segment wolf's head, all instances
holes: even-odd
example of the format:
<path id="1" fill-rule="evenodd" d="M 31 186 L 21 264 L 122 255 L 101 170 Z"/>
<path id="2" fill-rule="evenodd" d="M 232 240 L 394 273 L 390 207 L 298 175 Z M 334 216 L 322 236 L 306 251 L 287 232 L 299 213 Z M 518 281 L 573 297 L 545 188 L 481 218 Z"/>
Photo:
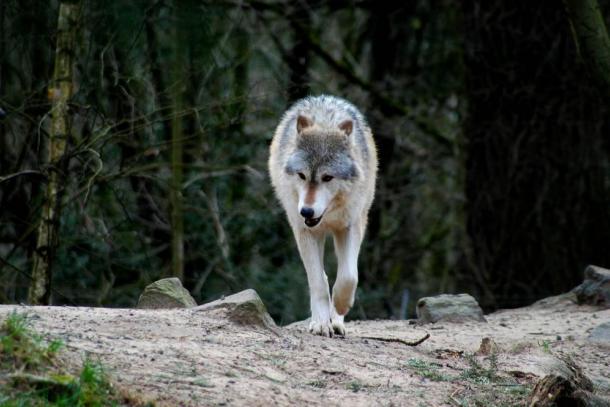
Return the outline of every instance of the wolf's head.
<path id="1" fill-rule="evenodd" d="M 294 177 L 295 190 L 298 194 L 298 210 L 308 227 L 314 227 L 321 221 L 324 214 L 336 204 L 341 194 L 349 189 L 351 182 L 360 176 L 360 170 L 352 154 L 352 137 L 353 123 L 350 119 L 342 122 L 335 128 L 327 128 L 318 126 L 309 118 L 299 115 L 296 121 L 297 133 L 297 140 L 295 149 L 291 152 L 286 163 L 285 172 L 290 176 Z"/>

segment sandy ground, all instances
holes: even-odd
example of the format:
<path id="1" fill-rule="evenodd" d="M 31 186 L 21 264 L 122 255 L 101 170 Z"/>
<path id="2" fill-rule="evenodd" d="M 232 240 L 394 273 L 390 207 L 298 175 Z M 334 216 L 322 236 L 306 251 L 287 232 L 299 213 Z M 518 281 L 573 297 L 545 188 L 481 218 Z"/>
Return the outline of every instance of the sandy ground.
<path id="1" fill-rule="evenodd" d="M 74 362 L 87 357 L 100 360 L 106 367 L 117 387 L 126 389 L 160 405 L 203 406 L 211 405 L 244 406 L 292 405 L 395 406 L 502 405 L 522 405 L 532 385 L 546 370 L 556 356 L 562 354 L 570 355 L 594 383 L 598 394 L 610 396 L 610 348 L 589 342 L 586 337 L 594 327 L 610 320 L 610 311 L 561 302 L 546 306 L 537 306 L 497 312 L 486 316 L 488 323 L 415 325 L 407 321 L 360 321 L 347 324 L 348 332 L 346 338 L 323 338 L 310 335 L 299 324 L 274 330 L 232 324 L 216 312 L 206 312 L 195 309 L 162 310 L 109 309 L 103 308 L 0 306 L 0 321 L 15 310 L 29 315 L 32 328 L 46 336 L 62 339 L 65 344 L 63 355 Z M 473 356 L 486 336 L 498 344 L 496 368 L 489 356 Z M 410 342 L 419 338 L 430 332 L 430 339 L 415 347 L 396 342 L 384 342 L 363 337 L 400 338 Z M 494 373 L 491 381 L 472 369 L 477 365 Z"/>

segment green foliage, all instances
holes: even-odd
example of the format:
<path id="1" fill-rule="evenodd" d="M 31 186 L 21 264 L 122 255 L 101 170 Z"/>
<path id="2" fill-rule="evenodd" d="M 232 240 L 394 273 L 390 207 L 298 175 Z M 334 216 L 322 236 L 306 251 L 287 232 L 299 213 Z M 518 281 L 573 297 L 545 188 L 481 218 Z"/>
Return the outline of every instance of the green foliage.
<path id="1" fill-rule="evenodd" d="M 81 371 L 79 378 L 78 387 L 74 394 L 76 401 L 76 405 L 81 406 L 113 405 L 117 403 L 112 401 L 112 388 L 103 369 L 103 366 L 98 362 L 94 362 L 90 360 L 86 360 Z"/>
<path id="2" fill-rule="evenodd" d="M 546 353 L 551 353 L 551 349 L 550 344 L 551 346 L 551 341 L 546 339 L 545 340 L 539 341 L 538 340 L 538 344 L 542 350 Z"/>
<path id="3" fill-rule="evenodd" d="M 470 354 L 466 355 L 466 359 L 469 364 L 469 368 L 462 372 L 461 377 L 472 381 L 476 383 L 485 384 L 496 382 L 499 380 L 498 374 L 497 355 L 494 351 L 488 358 L 488 366 L 486 367 L 479 363 L 474 355 Z"/>
<path id="4" fill-rule="evenodd" d="M 13 312 L 9 316 L 4 322 L 1 329 L 0 344 L 0 363 L 3 369 L 25 370 L 30 369 L 35 370 L 46 364 L 51 363 L 57 352 L 63 344 L 60 340 L 52 340 L 50 343 L 46 344 L 41 337 L 30 330 L 26 315 Z"/>
<path id="5" fill-rule="evenodd" d="M 345 385 L 345 388 L 352 391 L 353 392 L 357 392 L 363 389 L 364 385 L 359 381 L 358 380 L 354 380 L 349 382 Z"/>
<path id="6" fill-rule="evenodd" d="M 445 374 L 440 371 L 441 365 L 414 358 L 409 359 L 406 365 L 410 368 L 414 369 L 418 375 L 433 381 L 443 381 L 466 380 L 479 384 L 488 384 L 503 381 L 498 375 L 497 354 L 493 352 L 487 359 L 488 366 L 484 366 L 478 361 L 474 355 L 470 354 L 466 355 L 465 358 L 468 364 L 468 368 L 462 371 L 459 376 L 454 376 Z"/>
<path id="7" fill-rule="evenodd" d="M 466 380 L 468 384 L 458 397 L 450 396 L 449 404 L 463 406 L 507 406 L 522 405 L 531 389 L 531 385 L 518 383 L 511 379 L 500 375 L 498 369 L 498 357 L 497 353 L 493 353 L 482 363 L 472 354 L 464 356 L 468 366 L 458 375 L 445 374 L 441 369 L 442 365 L 416 358 L 412 358 L 407 361 L 406 366 L 414 371 L 417 375 L 432 381 L 438 381 L 459 382 L 463 384 Z"/>
<path id="8" fill-rule="evenodd" d="M 467 354 L 465 358 L 468 364 L 468 368 L 463 371 L 456 379 L 469 381 L 472 385 L 472 391 L 458 399 L 452 399 L 453 403 L 457 402 L 461 406 L 485 406 L 490 405 L 507 407 L 518 405 L 523 405 L 529 394 L 532 386 L 529 384 L 515 382 L 514 379 L 500 375 L 498 367 L 498 353 L 492 352 L 482 363 L 472 354 Z"/>
<path id="9" fill-rule="evenodd" d="M 307 383 L 307 385 L 317 388 L 318 388 L 322 389 L 327 387 L 327 385 L 326 381 L 319 379 L 318 380 L 314 380 Z"/>
<path id="10" fill-rule="evenodd" d="M 416 374 L 430 380 L 435 381 L 448 381 L 452 380 L 452 377 L 441 373 L 438 365 L 419 359 L 412 358 L 407 361 L 407 366 L 415 370 Z"/>
<path id="11" fill-rule="evenodd" d="M 56 356 L 62 345 L 60 340 L 52 340 L 48 344 L 32 330 L 26 315 L 13 312 L 4 322 L 0 330 L 0 372 L 4 378 L 0 380 L 0 406 L 5 407 L 38 406 L 69 407 L 94 407 L 117 406 L 121 400 L 114 391 L 101 363 L 86 359 L 77 377 L 68 373 Z"/>

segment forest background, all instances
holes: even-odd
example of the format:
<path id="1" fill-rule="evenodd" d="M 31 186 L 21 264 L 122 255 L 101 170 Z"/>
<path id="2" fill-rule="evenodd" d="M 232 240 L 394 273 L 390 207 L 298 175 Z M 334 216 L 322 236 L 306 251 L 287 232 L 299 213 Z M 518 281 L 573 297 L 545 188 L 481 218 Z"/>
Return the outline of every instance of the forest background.
<path id="1" fill-rule="evenodd" d="M 360 108 L 371 122 L 380 156 L 378 190 L 359 264 L 360 282 L 352 318 L 405 318 L 413 314 L 415 300 L 427 294 L 465 292 L 475 295 L 486 310 L 520 306 L 570 289 L 581 281 L 585 264 L 610 265 L 610 128 L 608 72 L 610 51 L 603 25 L 610 17 L 610 1 L 600 1 L 602 13 L 574 14 L 592 1 L 417 0 L 406 2 L 360 0 L 324 1 L 214 1 L 210 0 L 106 1 L 1 0 L 0 5 L 0 303 L 23 302 L 121 307 L 133 307 L 144 286 L 160 278 L 177 275 L 199 303 L 246 288 L 257 289 L 275 320 L 281 324 L 308 317 L 307 281 L 288 225 L 271 189 L 266 169 L 269 141 L 282 113 L 294 101 L 306 95 L 326 93 L 344 97 Z M 598 42 L 590 48 L 579 33 L 600 28 Z M 33 288 L 40 275 L 51 277 L 38 296 Z M 327 273 L 333 278 L 335 259 L 327 254 Z"/>

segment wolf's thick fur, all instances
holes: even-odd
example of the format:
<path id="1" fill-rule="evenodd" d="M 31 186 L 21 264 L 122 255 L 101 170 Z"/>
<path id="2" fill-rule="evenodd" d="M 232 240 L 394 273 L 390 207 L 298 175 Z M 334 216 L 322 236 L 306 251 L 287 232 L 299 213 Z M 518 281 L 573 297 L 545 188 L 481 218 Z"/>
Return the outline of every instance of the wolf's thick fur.
<path id="1" fill-rule="evenodd" d="M 374 194 L 377 169 L 377 153 L 371 131 L 361 113 L 351 103 L 336 97 L 324 96 L 309 97 L 296 102 L 284 115 L 276 129 L 270 149 L 269 170 L 274 189 L 285 210 L 296 240 L 307 274 L 310 292 L 311 318 L 309 329 L 315 334 L 330 336 L 334 333 L 345 334 L 343 319 L 353 304 L 358 279 L 357 260 Z M 337 279 L 333 287 L 331 300 L 327 278 L 324 269 L 324 242 L 327 234 L 332 234 L 338 263 Z"/>

